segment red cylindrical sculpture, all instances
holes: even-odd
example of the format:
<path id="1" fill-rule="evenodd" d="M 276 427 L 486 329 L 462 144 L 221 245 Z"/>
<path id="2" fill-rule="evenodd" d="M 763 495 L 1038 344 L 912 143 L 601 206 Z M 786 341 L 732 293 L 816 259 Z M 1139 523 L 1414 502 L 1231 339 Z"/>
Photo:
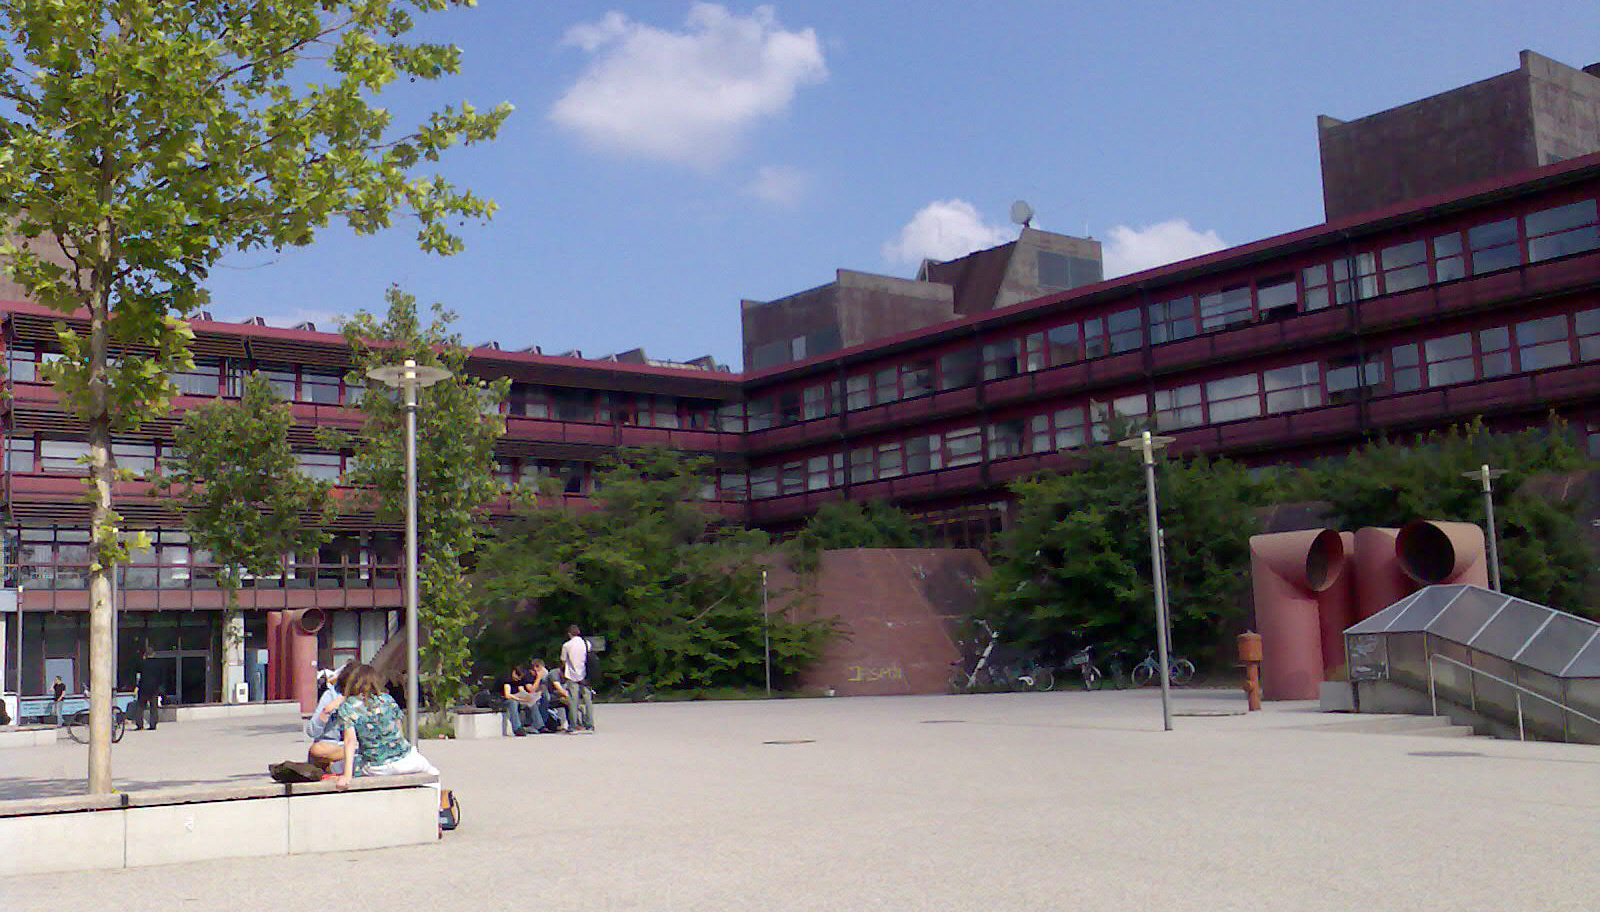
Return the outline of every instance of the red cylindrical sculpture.
<path id="1" fill-rule="evenodd" d="M 1354 533 L 1355 613 L 1352 623 L 1368 618 L 1413 592 L 1417 588 L 1401 567 L 1396 548 L 1397 529 L 1365 526 Z"/>
<path id="2" fill-rule="evenodd" d="M 286 699 L 298 699 L 302 712 L 312 712 L 317 704 L 317 635 L 327 616 L 319 608 L 285 611 L 281 631 L 286 645 Z"/>
<path id="3" fill-rule="evenodd" d="M 1320 628 L 1325 680 L 1339 680 L 1346 662 L 1344 630 L 1355 623 L 1356 604 L 1355 591 L 1355 573 L 1348 558 L 1355 553 L 1355 535 L 1349 532 L 1338 532 L 1346 559 L 1344 570 L 1319 596 Z"/>
<path id="4" fill-rule="evenodd" d="M 1256 619 L 1262 647 L 1262 691 L 1266 700 L 1317 700 L 1324 673 L 1322 623 L 1318 595 L 1333 586 L 1341 574 L 1345 560 L 1344 546 L 1339 534 L 1330 530 L 1310 530 L 1253 536 L 1250 540 Z"/>
<path id="5" fill-rule="evenodd" d="M 1467 584 L 1488 587 L 1485 537 L 1482 528 L 1472 523 L 1418 520 L 1407 524 L 1399 532 L 1395 544 L 1400 566 L 1404 573 L 1421 585 L 1454 584 Z"/>
<path id="6" fill-rule="evenodd" d="M 281 637 L 282 611 L 266 611 L 266 643 L 268 655 L 267 670 L 267 699 L 272 700 L 283 699 L 282 688 L 282 667 L 285 659 Z"/>

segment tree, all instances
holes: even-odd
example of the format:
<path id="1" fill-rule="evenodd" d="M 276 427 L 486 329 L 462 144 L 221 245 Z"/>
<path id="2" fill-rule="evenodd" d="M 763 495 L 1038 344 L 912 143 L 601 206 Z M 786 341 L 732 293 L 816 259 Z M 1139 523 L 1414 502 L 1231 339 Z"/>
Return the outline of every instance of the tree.
<path id="1" fill-rule="evenodd" d="M 226 595 L 227 674 L 223 685 L 226 700 L 242 677 L 242 629 L 237 612 L 238 594 L 244 573 L 263 575 L 281 571 L 283 554 L 309 552 L 330 538 L 320 525 L 307 525 L 306 518 L 325 524 L 334 514 L 331 482 L 310 478 L 299 472 L 287 435 L 294 422 L 290 409 L 258 372 L 247 375 L 239 402 L 217 400 L 186 412 L 175 436 L 177 459 L 169 461 L 170 472 L 161 481 L 161 487 L 180 498 L 184 523 L 195 547 L 209 552 L 218 567 L 218 580 Z"/>
<path id="2" fill-rule="evenodd" d="M 1514 433 L 1491 432 L 1478 421 L 1405 441 L 1381 440 L 1368 444 L 1341 459 L 1324 461 L 1305 474 L 1299 489 L 1306 495 L 1330 502 L 1330 521 L 1348 529 L 1370 526 L 1397 527 L 1416 519 L 1439 519 L 1484 524 L 1481 486 L 1460 476 L 1486 463 L 1507 473 L 1495 481 L 1494 492 L 1502 569 L 1502 588 L 1509 594 L 1560 609 L 1579 612 L 1587 602 L 1586 585 L 1594 557 L 1586 548 L 1577 499 L 1558 500 L 1522 491 L 1536 476 L 1592 468 L 1579 442 L 1564 423 L 1553 417 L 1547 426 Z"/>
<path id="3" fill-rule="evenodd" d="M 928 546 L 928 537 L 925 531 L 911 516 L 882 500 L 835 501 L 824 504 L 811 516 L 791 541 L 791 562 L 798 570 L 816 570 L 822 550 L 857 548 L 919 548 Z"/>
<path id="4" fill-rule="evenodd" d="M 658 688 L 757 686 L 763 677 L 763 622 L 768 621 L 774 672 L 790 676 L 814 658 L 830 628 L 824 623 L 791 621 L 779 613 L 764 619 L 761 568 L 770 543 L 763 532 L 718 524 L 699 498 L 708 461 L 659 448 L 625 450 L 601 464 L 592 499 L 598 509 L 575 515 L 558 506 L 534 506 L 501 528 L 479 566 L 498 614 L 498 633 L 485 636 L 485 653 L 502 661 L 522 661 L 532 650 L 553 652 L 569 622 L 607 637 L 606 678 L 647 681 Z"/>
<path id="5" fill-rule="evenodd" d="M 1154 597 L 1151 582 L 1146 486 L 1140 461 L 1109 445 L 1083 450 L 1077 469 L 1021 480 L 1011 487 L 1017 498 L 1017 521 L 1003 534 L 992 574 L 982 584 L 985 608 L 1003 637 L 1059 660 L 1084 643 L 1094 643 L 1104 651 L 1141 653 L 1155 645 Z M 1248 575 L 1248 539 L 1256 524 L 1251 509 L 1260 499 L 1245 470 L 1230 461 L 1171 455 L 1158 462 L 1157 481 L 1167 564 L 1169 607 L 1175 647 L 1203 660 L 1213 654 L 1225 626 L 1242 617 Z"/>
<path id="6" fill-rule="evenodd" d="M 387 296 L 389 307 L 383 320 L 361 311 L 343 327 L 355 366 L 349 378 L 367 384 L 359 404 L 366 417 L 361 435 L 354 441 L 355 460 L 346 482 L 361 489 L 381 520 L 402 522 L 405 514 L 405 407 L 393 390 L 364 378 L 370 368 L 409 360 L 450 370 L 451 377 L 418 392 L 417 446 L 419 625 L 426 625 L 427 636 L 419 645 L 419 669 L 438 707 L 447 706 L 462 697 L 471 658 L 468 631 L 477 616 L 473 585 L 463 565 L 487 540 L 483 506 L 503 492 L 495 471 L 494 445 L 506 428 L 498 410 L 509 390 L 508 378 L 486 383 L 466 373 L 467 350 L 449 327 L 455 316 L 435 303 L 429 324 L 420 322 L 415 297 L 391 287 Z M 345 445 L 338 435 L 330 435 L 333 445 Z"/>
<path id="7" fill-rule="evenodd" d="M 80 321 L 57 327 L 63 357 L 48 371 L 67 407 L 87 425 L 92 533 L 89 791 L 110 792 L 111 566 L 125 559 L 129 540 L 113 507 L 113 483 L 120 478 L 110 454 L 110 437 L 166 412 L 173 389 L 168 374 L 189 364 L 189 331 L 181 319 L 204 303 L 207 273 L 227 252 L 309 245 L 318 229 L 339 217 L 358 233 L 375 232 L 405 213 L 418 219 L 418 242 L 427 250 L 450 254 L 461 244 L 445 227 L 449 218 L 489 216 L 492 204 L 437 177 L 413 177 L 414 170 L 454 143 L 492 139 L 510 107 L 481 114 L 468 105 L 440 110 L 410 130 L 392 130 L 390 112 L 372 103 L 373 96 L 398 79 L 433 80 L 458 71 L 460 54 L 453 46 L 402 41 L 414 22 L 411 11 L 437 11 L 472 0 L 0 0 L 0 136 L 0 217 L 19 238 L 0 245 L 0 262 L 31 299 Z"/>

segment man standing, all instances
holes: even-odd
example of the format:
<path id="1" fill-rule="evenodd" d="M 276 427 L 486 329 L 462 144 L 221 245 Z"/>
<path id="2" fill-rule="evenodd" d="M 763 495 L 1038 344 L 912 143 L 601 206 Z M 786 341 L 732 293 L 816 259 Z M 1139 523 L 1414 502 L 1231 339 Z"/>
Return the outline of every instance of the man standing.
<path id="1" fill-rule="evenodd" d="M 66 687 L 61 677 L 58 675 L 54 677 L 52 703 L 57 727 L 63 726 L 63 704 Z"/>
<path id="2" fill-rule="evenodd" d="M 139 672 L 136 687 L 136 701 L 133 707 L 132 718 L 137 729 L 143 730 L 146 720 L 151 731 L 157 729 L 160 697 L 163 690 L 160 671 L 146 658 Z"/>
<path id="3" fill-rule="evenodd" d="M 569 638 L 563 645 L 561 651 L 562 673 L 569 696 L 567 717 L 569 733 L 580 730 L 593 732 L 592 690 L 587 686 L 587 672 L 590 655 L 590 647 L 576 624 L 568 627 Z"/>

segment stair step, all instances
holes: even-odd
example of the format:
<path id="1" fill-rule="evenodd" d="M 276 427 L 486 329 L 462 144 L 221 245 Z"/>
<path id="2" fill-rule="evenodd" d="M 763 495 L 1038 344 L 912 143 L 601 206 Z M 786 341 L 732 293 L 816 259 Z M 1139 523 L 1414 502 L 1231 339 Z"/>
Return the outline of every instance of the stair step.
<path id="1" fill-rule="evenodd" d="M 1402 734 L 1412 736 L 1445 737 L 1471 737 L 1476 734 L 1471 727 L 1454 725 L 1439 726 L 1392 732 L 1395 734 Z"/>
<path id="2" fill-rule="evenodd" d="M 1373 715 L 1368 717 L 1358 716 L 1354 719 L 1316 726 L 1324 730 L 1342 731 L 1362 733 L 1412 733 L 1420 729 L 1432 729 L 1452 726 L 1452 721 L 1445 716 L 1403 715 Z"/>

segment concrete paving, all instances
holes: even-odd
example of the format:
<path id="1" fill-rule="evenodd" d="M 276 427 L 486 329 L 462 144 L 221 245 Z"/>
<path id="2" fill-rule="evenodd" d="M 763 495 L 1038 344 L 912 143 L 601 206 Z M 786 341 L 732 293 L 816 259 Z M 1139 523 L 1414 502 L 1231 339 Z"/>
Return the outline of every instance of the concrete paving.
<path id="1" fill-rule="evenodd" d="M 422 847 L 27 877 L 0 884 L 0 906 L 10 911 L 229 909 L 270 912 L 332 907 L 475 911 L 529 906 L 585 910 L 1209 910 L 1594 910 L 1600 902 L 1600 753 L 1595 747 L 1355 732 L 1304 704 L 1275 704 L 1263 713 L 1210 715 L 1243 709 L 1236 692 L 1179 692 L 1174 732 L 1162 733 L 1157 691 L 1128 691 L 597 706 L 598 734 L 428 743 L 424 749 L 462 798 L 465 822 L 439 844 Z M 122 788 L 261 778 L 266 763 L 303 752 L 295 720 L 255 719 L 163 725 L 158 732 L 129 732 L 114 760 Z M 65 744 L 0 753 L 0 795 L 77 789 L 86 748 Z"/>

